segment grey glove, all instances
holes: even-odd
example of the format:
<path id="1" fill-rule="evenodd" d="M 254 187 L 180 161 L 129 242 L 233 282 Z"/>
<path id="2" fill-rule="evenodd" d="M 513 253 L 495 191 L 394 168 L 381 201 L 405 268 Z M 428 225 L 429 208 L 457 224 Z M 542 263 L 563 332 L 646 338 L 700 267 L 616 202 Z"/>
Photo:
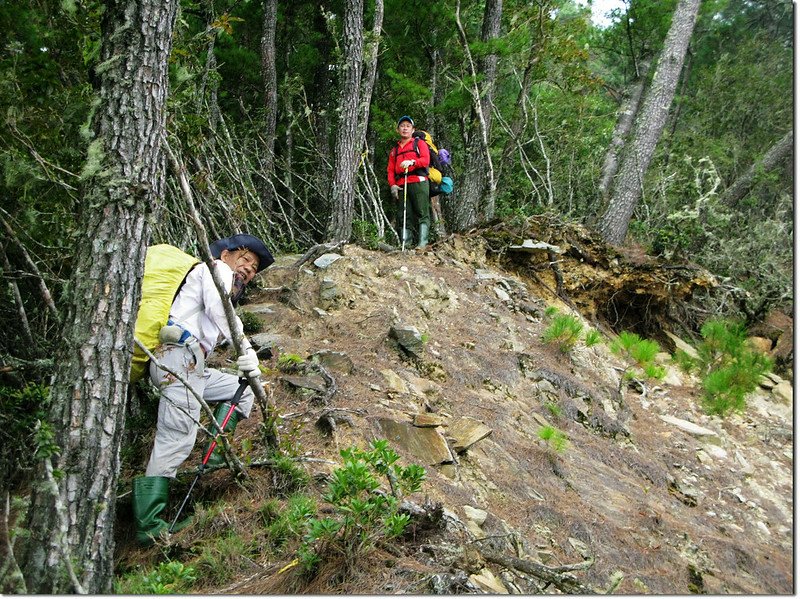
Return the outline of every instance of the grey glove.
<path id="1" fill-rule="evenodd" d="M 397 185 L 392 185 L 391 188 L 391 194 L 394 199 L 398 199 L 399 197 L 400 187 Z"/>
<path id="2" fill-rule="evenodd" d="M 400 163 L 400 167 L 404 169 L 404 170 L 408 170 L 409 168 L 415 164 L 415 160 L 412 160 L 408 159 L 410 160 L 405 160 Z"/>

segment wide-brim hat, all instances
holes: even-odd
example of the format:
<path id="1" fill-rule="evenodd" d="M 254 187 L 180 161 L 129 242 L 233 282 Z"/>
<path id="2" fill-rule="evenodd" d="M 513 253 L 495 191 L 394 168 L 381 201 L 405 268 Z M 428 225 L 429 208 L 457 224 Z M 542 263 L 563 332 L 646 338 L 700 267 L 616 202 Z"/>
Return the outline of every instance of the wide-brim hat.
<path id="1" fill-rule="evenodd" d="M 210 246 L 210 251 L 213 257 L 219 259 L 223 250 L 232 251 L 243 248 L 251 251 L 258 256 L 259 262 L 257 272 L 263 270 L 274 262 L 274 258 L 263 242 L 256 237 L 248 234 L 237 234 L 232 236 L 215 241 Z"/>
<path id="2" fill-rule="evenodd" d="M 397 125 L 398 127 L 403 121 L 407 121 L 413 126 L 411 127 L 415 126 L 415 124 L 413 120 L 410 116 L 406 115 L 404 115 L 398 120 Z"/>

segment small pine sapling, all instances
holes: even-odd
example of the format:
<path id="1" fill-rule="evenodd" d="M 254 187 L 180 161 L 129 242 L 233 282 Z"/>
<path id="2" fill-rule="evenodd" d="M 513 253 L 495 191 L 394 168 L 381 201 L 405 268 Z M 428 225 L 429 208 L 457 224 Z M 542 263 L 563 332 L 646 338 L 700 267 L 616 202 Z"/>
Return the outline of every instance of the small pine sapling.
<path id="1" fill-rule="evenodd" d="M 583 326 L 576 317 L 570 315 L 560 314 L 555 317 L 550 325 L 545 331 L 542 338 L 547 343 L 556 343 L 562 353 L 568 353 L 574 346 L 582 332 Z"/>

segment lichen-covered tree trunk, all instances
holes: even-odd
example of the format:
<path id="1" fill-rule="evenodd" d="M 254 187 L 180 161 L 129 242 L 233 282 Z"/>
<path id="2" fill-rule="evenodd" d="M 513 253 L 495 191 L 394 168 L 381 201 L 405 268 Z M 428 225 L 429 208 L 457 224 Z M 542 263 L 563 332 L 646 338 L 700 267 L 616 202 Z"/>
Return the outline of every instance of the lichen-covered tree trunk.
<path id="1" fill-rule="evenodd" d="M 474 105 L 468 141 L 464 159 L 463 181 L 457 201 L 448 201 L 445 205 L 448 219 L 454 231 L 462 231 L 474 226 L 481 221 L 493 218 L 495 207 L 496 183 L 489 148 L 495 83 L 499 56 L 495 54 L 489 54 L 477 62 L 475 70 L 476 79 L 481 78 L 480 88 L 473 91 L 473 101 Z M 486 0 L 481 36 L 481 42 L 487 43 L 499 37 L 502 13 L 502 0 Z M 458 22 L 463 44 L 467 44 L 463 30 Z"/>
<path id="2" fill-rule="evenodd" d="M 680 76 L 683 63 L 696 20 L 700 0 L 680 0 L 674 12 L 672 22 L 656 67 L 651 85 L 646 94 L 640 111 L 636 118 L 633 135 L 621 162 L 619 172 L 614 182 L 608 207 L 598 223 L 598 230 L 608 243 L 620 244 L 624 241 L 633 211 L 641 199 L 644 177 L 666 122 Z"/>
<path id="3" fill-rule="evenodd" d="M 267 212 L 272 212 L 275 199 L 273 180 L 275 165 L 275 156 L 274 158 L 277 115 L 278 109 L 276 55 L 277 0 L 264 0 L 263 32 L 261 42 L 261 68 L 264 90 L 264 101 L 265 115 L 263 152 L 261 156 L 261 178 L 260 188 L 262 205 Z"/>
<path id="4" fill-rule="evenodd" d="M 740 200 L 748 194 L 759 172 L 768 172 L 784 163 L 793 153 L 793 130 L 789 130 L 786 134 L 767 151 L 761 159 L 757 161 L 726 190 L 722 197 L 722 201 L 731 206 L 736 206 Z"/>
<path id="5" fill-rule="evenodd" d="M 51 389 L 52 403 L 49 418 L 58 450 L 39 461 L 27 522 L 30 535 L 21 565 L 28 592 L 57 594 L 74 593 L 106 594 L 112 591 L 114 518 L 135 318 L 140 298 L 140 283 L 150 228 L 148 219 L 164 190 L 163 159 L 160 148 L 164 132 L 168 82 L 167 71 L 177 0 L 143 0 L 108 4 L 104 16 L 101 61 L 96 70 L 100 81 L 92 124 L 93 137 L 83 173 L 84 191 L 61 345 Z"/>
<path id="6" fill-rule="evenodd" d="M 344 63 L 342 67 L 341 90 L 339 102 L 335 144 L 334 169 L 330 197 L 330 216 L 326 235 L 328 240 L 349 239 L 352 231 L 352 221 L 354 210 L 355 183 L 360 153 L 360 141 L 358 137 L 358 128 L 364 41 L 363 20 L 363 0 L 353 0 L 345 3 L 343 30 Z"/>
<path id="7" fill-rule="evenodd" d="M 646 85 L 650 62 L 644 59 L 639 65 L 639 77 L 630 87 L 628 97 L 621 110 L 606 153 L 601 173 L 601 178 L 598 188 L 601 197 L 606 200 L 612 182 L 618 171 L 619 165 L 619 158 L 641 105 L 642 94 Z"/>
<path id="8" fill-rule="evenodd" d="M 360 115 L 358 120 L 357 137 L 360 148 L 365 146 L 367 129 L 373 92 L 377 77 L 378 53 L 380 44 L 384 13 L 384 0 L 374 0 L 373 25 L 365 43 L 364 56 L 364 65 L 359 106 Z"/>

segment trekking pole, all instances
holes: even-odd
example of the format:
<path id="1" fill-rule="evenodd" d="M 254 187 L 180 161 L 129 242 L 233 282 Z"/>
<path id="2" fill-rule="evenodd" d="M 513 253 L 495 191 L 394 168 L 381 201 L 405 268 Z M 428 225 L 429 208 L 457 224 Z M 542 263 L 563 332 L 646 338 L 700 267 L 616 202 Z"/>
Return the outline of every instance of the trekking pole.
<path id="1" fill-rule="evenodd" d="M 405 171 L 404 185 L 403 206 L 403 227 L 401 232 L 402 238 L 401 248 L 401 252 L 404 252 L 405 240 L 406 224 L 407 202 L 407 179 L 408 169 L 406 166 Z"/>
<path id="2" fill-rule="evenodd" d="M 178 521 L 181 514 L 186 505 L 193 490 L 201 475 L 203 474 L 205 467 L 217 444 L 215 435 L 214 439 L 211 443 L 203 458 L 198 472 L 191 485 L 168 531 L 171 534 Z M 240 401 L 243 393 L 249 384 L 247 378 L 239 377 L 239 386 L 232 399 L 230 407 L 223 421 L 219 426 L 220 430 L 224 433 L 225 428 L 235 408 Z"/>

